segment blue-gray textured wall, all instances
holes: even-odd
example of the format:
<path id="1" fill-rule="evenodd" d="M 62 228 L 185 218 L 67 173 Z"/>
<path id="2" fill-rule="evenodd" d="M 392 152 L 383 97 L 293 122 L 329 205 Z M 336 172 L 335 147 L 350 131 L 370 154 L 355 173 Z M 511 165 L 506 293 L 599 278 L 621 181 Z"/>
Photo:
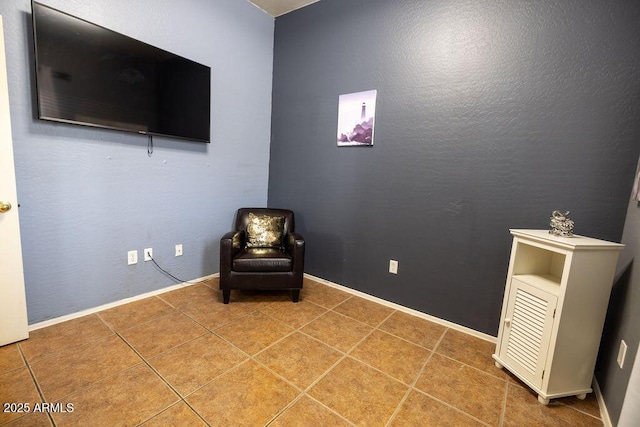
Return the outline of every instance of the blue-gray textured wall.
<path id="1" fill-rule="evenodd" d="M 150 44 L 212 67 L 211 144 L 202 144 L 157 137 L 153 156 L 147 156 L 147 137 L 131 134 L 35 120 L 30 1 L 24 0 L 0 1 L 0 12 L 4 21 L 11 110 L 29 320 L 31 324 L 172 285 L 173 281 L 142 260 L 142 249 L 152 247 L 158 263 L 181 279 L 188 280 L 218 272 L 219 237 L 231 228 L 234 212 L 241 204 L 263 205 L 267 202 L 274 20 L 246 1 L 230 0 L 138 0 L 42 0 L 46 4 Z M 138 249 L 139 264 L 127 266 L 126 251 Z M 174 244 L 183 243 L 184 256 L 174 258 Z"/>
<path id="2" fill-rule="evenodd" d="M 497 332 L 511 241 L 508 228 L 548 228 L 549 215 L 554 209 L 571 210 L 577 233 L 619 242 L 640 144 L 640 6 L 636 1 L 410 0 L 324 0 L 276 19 L 275 30 L 269 205 L 294 208 L 299 231 L 307 238 L 306 272 L 494 336 Z M 338 95 L 372 89 L 378 90 L 374 147 L 336 147 Z M 399 260 L 399 275 L 388 274 L 389 259 Z"/>

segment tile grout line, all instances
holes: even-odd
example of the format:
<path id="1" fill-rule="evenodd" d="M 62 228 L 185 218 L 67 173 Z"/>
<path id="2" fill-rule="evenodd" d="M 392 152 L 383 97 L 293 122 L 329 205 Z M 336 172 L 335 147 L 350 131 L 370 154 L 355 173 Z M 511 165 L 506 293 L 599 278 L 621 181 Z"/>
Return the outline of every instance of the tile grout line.
<path id="1" fill-rule="evenodd" d="M 333 409 L 327 406 L 322 402 L 306 393 L 304 393 L 305 396 L 318 404 L 322 407 L 325 408 L 332 413 L 338 416 L 338 417 L 346 422 L 352 426 L 356 427 L 356 424 L 343 416 L 343 415 L 339 413 Z"/>
<path id="2" fill-rule="evenodd" d="M 344 419 L 346 418 L 321 402 L 309 395 L 308 392 L 325 377 L 330 372 L 337 366 L 349 357 L 360 363 L 377 371 L 392 379 L 398 381 L 397 379 L 384 372 L 357 359 L 349 355 L 354 349 L 368 338 L 372 334 L 376 331 L 378 326 L 383 323 L 398 310 L 394 310 L 382 320 L 374 327 L 344 314 L 336 312 L 336 313 L 373 328 L 357 342 L 346 352 L 344 352 L 314 337 L 310 337 L 343 354 L 340 358 L 313 381 L 301 392 L 299 396 L 287 405 L 267 423 L 267 425 L 271 423 L 289 408 L 298 400 L 303 396 L 307 396 L 320 404 L 325 408 L 337 414 Z M 283 377 L 258 361 L 256 361 L 282 379 Z M 351 296 L 340 303 L 335 305 L 334 308 L 340 305 L 354 296 Z M 334 310 L 330 309 L 325 313 L 315 319 L 319 318 Z M 266 348 L 255 354 L 256 355 L 267 349 Z M 304 335 L 308 336 L 306 333 L 299 331 Z M 354 425 L 349 419 L 350 424 Z"/>
<path id="3" fill-rule="evenodd" d="M 342 313 L 334 311 L 328 308 L 326 312 L 320 315 L 298 328 L 297 331 L 319 342 L 332 348 L 341 353 L 347 353 L 324 341 L 301 330 L 304 327 L 326 315 L 331 311 L 335 314 L 357 322 L 365 326 L 373 328 L 373 331 L 377 330 L 382 333 L 389 335 L 404 342 L 421 348 L 426 350 L 433 351 L 435 347 L 434 348 L 430 348 L 418 343 L 412 341 L 406 338 L 397 335 L 392 332 L 380 328 L 387 320 L 395 314 L 401 311 L 396 310 L 384 319 L 375 327 Z M 361 342 L 357 342 L 353 347 L 357 346 Z M 443 327 L 445 331 L 450 328 L 446 327 Z"/>
<path id="4" fill-rule="evenodd" d="M 40 397 L 41 402 L 45 402 L 44 395 L 32 369 L 26 356 L 24 353 L 22 348 L 18 342 L 17 347 L 28 371 L 34 383 L 37 392 Z M 47 415 L 53 426 L 56 427 L 56 423 L 50 411 L 47 411 Z M 27 414 L 23 415 L 27 417 Z M 16 419 L 24 418 L 20 417 Z"/>
<path id="5" fill-rule="evenodd" d="M 92 387 L 95 385 L 126 371 L 133 369 L 135 367 L 143 364 L 144 360 L 134 349 L 134 352 L 142 359 L 133 365 L 119 371 L 110 374 L 98 380 L 88 384 L 82 387 L 77 390 L 58 397 L 56 401 L 58 402 L 67 397 Z M 75 347 L 81 347 L 87 345 L 94 344 L 102 340 L 112 339 L 112 337 L 116 337 L 123 341 L 128 347 L 132 347 L 114 330 L 107 326 L 113 332 L 112 336 L 106 337 L 91 341 L 88 343 Z M 40 389 L 40 386 L 34 374 L 31 370 L 31 366 L 27 362 L 27 366 L 36 384 L 37 390 L 40 395 L 43 402 L 45 401 L 43 393 Z M 64 353 L 66 351 L 76 351 L 78 348 L 74 348 L 67 350 L 62 350 L 55 353 L 56 354 Z M 48 358 L 43 358 L 31 363 L 41 363 L 48 360 Z M 49 412 L 50 418 L 53 417 Z M 26 356 L 22 356 L 26 359 Z M 56 356 L 51 356 L 50 358 Z M 21 347 L 20 350 L 22 352 Z"/>
<path id="6" fill-rule="evenodd" d="M 502 408 L 500 417 L 499 422 L 499 427 L 503 427 L 505 421 L 507 406 L 507 402 L 510 384 L 510 382 L 509 377 L 505 375 L 505 389 L 503 399 Z"/>
<path id="7" fill-rule="evenodd" d="M 391 317 L 397 310 L 393 310 L 383 319 L 379 322 L 377 326 L 372 326 L 344 314 L 335 311 L 331 309 L 335 313 L 349 318 L 373 328 L 366 334 L 347 351 L 342 353 L 345 354 L 313 382 L 304 391 L 305 395 L 316 385 L 323 379 L 338 365 L 348 358 L 355 360 L 355 361 L 375 370 L 394 380 L 399 381 L 387 373 L 383 372 L 376 368 L 351 356 L 351 353 L 370 336 L 378 329 L 378 327 Z M 323 403 L 316 399 L 315 400 L 322 404 L 322 406 L 334 411 Z M 351 298 L 351 296 L 341 303 L 333 307 L 337 307 Z M 342 414 L 340 418 L 344 418 Z M 333 348 L 335 347 L 331 346 L 329 347 Z M 349 420 L 352 425 L 353 423 Z"/>
<path id="8" fill-rule="evenodd" d="M 588 416 L 604 423 L 602 416 L 596 416 L 590 413 L 580 409 L 559 400 L 564 398 L 562 397 L 558 398 L 551 399 L 559 406 L 563 406 L 567 408 Z M 534 391 L 524 383 L 517 382 L 510 380 L 509 375 L 514 375 L 504 368 L 507 374 L 507 385 L 510 387 L 517 387 L 520 389 L 528 391 Z M 598 403 L 598 409 L 600 412 L 600 407 Z M 572 397 L 570 396 L 564 396 L 567 397 Z"/>
<path id="9" fill-rule="evenodd" d="M 344 352 L 320 340 L 310 336 L 312 339 L 315 339 L 319 342 L 341 353 L 341 357 L 335 362 L 330 366 L 320 375 L 305 388 L 302 391 L 299 396 L 287 405 L 272 418 L 267 424 L 267 425 L 273 422 L 283 413 L 292 406 L 294 402 L 298 400 L 303 396 L 307 396 L 313 399 L 312 396 L 308 395 L 308 391 L 309 391 L 318 383 L 330 372 L 343 361 L 348 357 L 348 352 Z M 372 329 L 369 333 L 365 335 L 362 339 L 352 346 L 352 348 L 348 351 L 350 351 L 358 345 L 368 337 L 375 329 Z M 340 418 L 347 419 L 343 416 L 316 399 L 313 400 L 317 401 L 319 403 L 325 408 L 339 415 Z M 283 378 L 282 376 L 275 372 L 265 365 L 259 362 L 259 363 L 270 371 L 277 375 L 279 378 Z M 317 317 L 319 318 L 327 314 L 329 312 L 334 310 L 329 308 L 326 313 Z M 305 333 L 300 331 L 303 334 L 308 337 L 309 335 Z M 267 349 L 265 348 L 257 354 L 261 353 L 263 351 Z M 342 303 L 340 303 L 333 307 L 336 307 Z M 351 421 L 347 420 L 352 425 Z"/>
<path id="10" fill-rule="evenodd" d="M 443 341 L 446 334 L 451 328 L 447 327 L 431 351 L 431 353 L 425 362 L 411 385 L 409 390 L 400 403 L 394 412 L 393 417 L 397 416 L 398 413 L 401 406 L 406 400 L 411 391 L 414 391 L 428 397 L 457 412 L 475 420 L 484 425 L 489 426 L 490 424 L 465 411 L 458 407 L 418 388 L 415 385 L 422 374 L 428 363 L 436 353 L 439 357 L 443 357 L 485 374 L 490 375 L 479 369 L 465 363 L 442 354 L 437 351 L 437 349 L 442 341 Z M 387 427 L 392 420 L 390 419 Z"/>
<path id="11" fill-rule="evenodd" d="M 160 300 L 166 304 L 174 310 L 174 312 L 165 313 L 140 322 L 132 326 L 125 328 L 127 329 L 122 329 L 122 333 L 132 329 L 155 322 L 163 318 L 171 316 L 177 314 L 183 314 L 182 311 L 165 302 L 164 300 Z M 102 321 L 113 331 L 117 333 L 114 327 L 101 317 L 99 315 L 100 312 L 94 314 L 99 316 Z M 156 298 L 160 299 L 157 296 L 153 298 Z"/>
<path id="12" fill-rule="evenodd" d="M 298 401 L 305 397 L 311 400 L 319 405 L 324 409 L 325 409 L 350 425 L 356 427 L 356 424 L 355 424 L 333 409 L 327 406 L 322 402 L 310 395 L 303 391 L 297 398 L 288 405 L 279 413 L 268 422 L 265 427 L 271 424 L 283 413 L 292 406 Z"/>
<path id="13" fill-rule="evenodd" d="M 456 412 L 461 414 L 468 418 L 470 418 L 479 423 L 486 426 L 491 427 L 491 424 L 478 418 L 451 404 L 441 399 L 418 388 L 412 389 L 417 393 L 421 394 L 431 399 Z"/>
<path id="14" fill-rule="evenodd" d="M 483 370 L 479 368 L 468 364 L 464 362 L 445 354 L 443 354 L 435 350 L 434 349 L 434 353 L 436 353 L 441 357 L 445 358 L 449 360 L 463 365 L 473 370 L 478 372 L 489 376 L 498 380 L 502 380 L 498 376 L 494 375 Z M 508 376 L 507 379 L 508 381 Z"/>
<path id="15" fill-rule="evenodd" d="M 581 413 L 585 415 L 587 415 L 600 421 L 604 423 L 604 422 L 601 415 L 598 417 L 595 416 L 589 413 L 569 405 L 563 402 L 557 402 L 560 403 L 562 405 L 572 409 Z M 600 408 L 598 404 L 598 408 L 600 412 Z"/>
<path id="16" fill-rule="evenodd" d="M 501 379 L 496 376 L 489 373 L 481 369 L 461 361 L 453 358 L 449 356 L 438 352 L 434 348 L 434 353 L 441 357 L 462 365 L 477 372 L 482 374 L 487 375 L 498 380 Z M 431 394 L 416 388 L 415 390 L 424 394 L 462 413 L 486 425 L 490 425 L 490 424 L 463 410 L 452 404 L 442 400 Z M 505 380 L 506 382 L 505 390 L 509 383 L 509 378 L 507 376 Z M 502 420 L 502 411 L 506 408 L 502 407 L 500 421 Z M 503 398 L 506 403 L 506 393 Z M 499 426 L 503 425 L 499 421 Z"/>
<path id="17" fill-rule="evenodd" d="M 254 357 L 281 341 L 297 332 L 295 328 L 284 336 L 258 352 L 254 355 L 239 347 L 218 333 L 214 330 L 209 328 L 182 310 L 181 312 L 190 318 L 196 323 L 206 329 L 210 333 L 246 356 L 247 359 L 229 368 L 222 372 L 214 378 L 199 386 L 187 395 L 191 395 L 198 391 L 217 379 L 227 374 L 233 370 L 246 363 L 250 360 L 262 366 L 295 388 L 299 390 L 297 386 L 285 378 L 276 373 L 259 361 L 253 358 Z M 248 315 L 258 311 L 265 316 L 272 317 L 256 308 L 253 310 L 246 313 Z M 284 324 L 285 323 L 274 318 L 273 319 Z M 197 413 L 190 405 L 188 406 Z"/>
<path id="18" fill-rule="evenodd" d="M 313 398 L 312 396 L 308 395 L 308 391 L 321 381 L 330 372 L 343 361 L 349 356 L 345 353 L 341 352 L 342 356 L 333 364 L 329 367 L 305 388 L 300 392 L 299 396 L 287 405 L 272 418 L 267 424 L 267 425 L 271 423 L 289 408 L 298 400 L 303 396 L 307 396 Z M 284 378 L 279 374 L 260 362 L 256 362 L 258 363 L 280 378 Z M 341 418 L 345 418 L 343 416 L 324 404 L 323 402 L 318 401 L 323 407 L 328 409 L 332 412 L 337 413 Z M 289 383 L 289 380 L 284 379 Z"/>
<path id="19" fill-rule="evenodd" d="M 297 327 L 289 324 L 280 319 L 277 318 L 271 314 L 265 312 L 258 308 L 257 311 L 267 316 L 276 321 L 294 329 L 294 332 L 297 331 L 313 322 L 326 314 L 331 310 L 310 301 L 309 303 L 313 304 L 325 310 L 326 311 L 314 317 L 310 320 L 303 324 Z M 267 348 L 276 343 L 275 342 L 264 349 L 263 349 L 258 352 L 259 353 L 263 351 Z"/>
<path id="20" fill-rule="evenodd" d="M 431 360 L 436 349 L 440 344 L 449 328 L 445 328 L 445 329 L 431 351 L 431 352 L 424 362 L 421 368 L 416 375 L 412 383 L 410 384 L 408 389 L 405 394 L 396 407 L 386 424 L 388 427 L 395 417 L 396 417 L 405 401 L 406 401 L 413 390 L 415 385 L 422 374 L 429 361 Z"/>
<path id="21" fill-rule="evenodd" d="M 299 326 L 293 326 L 269 313 L 267 313 L 258 308 L 257 311 L 259 311 L 263 314 L 268 316 L 279 322 L 283 323 L 290 327 L 294 328 L 295 330 L 299 330 L 306 326 L 328 313 L 332 309 L 327 309 L 327 308 L 311 301 L 306 302 L 318 307 L 325 311 L 317 315 Z"/>
<path id="22" fill-rule="evenodd" d="M 166 411 L 181 403 L 183 403 L 193 411 L 199 419 L 203 421 L 207 427 L 211 427 L 210 423 L 209 423 L 201 417 L 199 413 L 192 408 L 185 400 L 181 398 L 180 400 L 172 404 L 147 419 L 144 420 L 137 424 L 136 425 L 137 427 L 141 426 L 159 416 Z"/>
<path id="23" fill-rule="evenodd" d="M 43 362 L 56 356 L 61 353 L 70 351 L 71 350 L 76 350 L 81 347 L 95 343 L 108 338 L 108 336 L 94 338 L 90 336 L 87 342 L 83 340 L 81 344 L 69 347 L 65 347 L 61 349 L 57 349 L 54 351 L 47 351 L 45 355 L 35 354 L 30 356 L 36 359 L 31 361 L 30 363 L 35 364 Z M 111 330 L 105 323 L 103 319 L 96 315 L 98 313 L 92 313 L 77 319 L 88 319 L 94 317 Z M 29 338 L 19 342 L 18 342 L 23 352 L 22 344 L 26 344 L 33 340 L 38 340 L 38 338 L 34 339 L 31 335 Z M 63 324 L 66 322 L 62 322 L 32 331 L 30 333 L 43 330 L 43 329 L 55 327 Z M 25 358 L 28 358 L 25 352 Z M 76 318 L 71 320 L 77 320 Z M 77 336 L 77 333 L 73 334 Z"/>
<path id="24" fill-rule="evenodd" d="M 270 348 L 292 335 L 298 332 L 343 354 L 346 353 L 323 341 L 300 330 L 306 326 L 324 316 L 333 310 L 319 304 L 311 302 L 314 304 L 324 308 L 326 311 L 300 326 L 296 328 L 279 319 L 267 313 L 265 313 L 258 308 L 246 314 L 249 314 L 258 311 L 262 314 L 293 329 L 293 330 L 254 354 L 250 354 L 222 336 L 218 334 L 215 330 L 210 329 L 203 325 L 196 319 L 191 319 L 226 342 L 244 353 L 249 357 L 253 359 L 256 356 L 266 351 Z M 364 325 L 371 326 L 343 314 L 335 312 L 335 313 L 360 323 Z M 349 296 L 345 301 L 351 298 L 353 296 Z M 343 303 L 335 304 L 335 307 Z M 354 345 L 354 347 L 360 343 L 360 341 Z M 258 363 L 263 364 L 256 360 L 254 360 Z M 190 316 L 185 313 L 185 315 Z"/>
<path id="25" fill-rule="evenodd" d="M 214 381 L 227 374 L 234 370 L 242 365 L 243 365 L 251 360 L 252 359 L 248 358 L 247 359 L 240 362 L 238 364 L 231 367 L 226 370 L 218 375 L 213 379 L 199 386 L 186 395 L 185 394 L 185 399 L 190 396 L 197 392 Z M 187 406 L 191 407 L 190 405 Z"/>
<path id="26" fill-rule="evenodd" d="M 225 375 L 250 361 L 254 362 L 265 369 L 297 390 L 301 390 L 299 387 L 270 368 L 255 358 L 255 357 L 283 340 L 299 331 L 298 329 L 292 327 L 291 331 L 261 350 L 254 354 L 249 353 L 213 330 L 208 328 L 193 317 L 192 320 L 209 331 L 213 335 L 245 355 L 247 359 L 229 368 L 215 377 L 195 389 L 188 394 L 190 395 L 198 391 L 217 379 Z M 296 402 L 306 395 L 303 389 L 294 400 L 288 404 L 264 425 L 270 424 L 287 409 L 291 407 Z M 289 327 L 291 326 L 257 308 L 245 314 L 248 315 L 257 312 Z M 322 316 L 321 314 L 303 326 Z M 189 405 L 190 408 L 200 416 L 194 408 Z M 187 313 L 180 311 L 184 314 L 191 318 Z"/>
<path id="27" fill-rule="evenodd" d="M 484 422 L 460 409 L 419 390 L 414 387 L 428 362 L 436 352 L 436 349 L 450 328 L 445 327 L 442 334 L 432 349 L 423 346 L 379 328 L 383 324 L 399 310 L 394 310 L 375 326 L 370 325 L 352 317 L 334 310 L 337 307 L 353 297 L 350 297 L 334 306 L 326 312 L 303 325 L 295 330 L 343 354 L 344 355 L 314 381 L 295 399 L 268 423 L 272 423 L 276 418 L 290 407 L 304 395 L 316 401 L 312 396 L 308 395 L 308 391 L 326 376 L 330 371 L 347 358 L 350 358 L 357 362 L 369 367 L 391 379 L 409 386 L 405 395 L 401 400 L 388 421 L 387 425 L 392 421 L 413 389 L 414 390 L 429 396 L 460 413 L 478 421 L 483 424 L 488 425 Z M 376 331 L 392 336 L 408 343 L 430 351 L 431 353 L 425 361 L 412 383 L 408 384 L 374 366 L 352 356 L 351 353 L 363 342 Z M 327 343 L 300 330 L 303 327 L 323 316 L 329 312 L 334 312 L 334 313 L 356 321 L 361 324 L 372 328 L 372 330 L 356 343 L 346 352 L 340 350 Z M 256 362 L 263 366 L 271 372 L 291 384 L 288 380 L 262 363 L 256 360 Z M 488 374 L 479 369 L 449 357 L 441 355 L 449 359 L 462 364 L 483 373 Z M 283 338 L 255 354 L 257 355 L 261 353 L 285 338 Z M 324 407 L 333 412 L 336 412 L 319 401 L 318 402 Z M 294 333 L 286 335 L 289 336 Z"/>
<path id="28" fill-rule="evenodd" d="M 168 409 L 181 402 L 182 401 L 208 426 L 210 425 L 186 400 L 153 366 L 149 363 L 145 357 L 117 331 L 103 319 L 99 317 L 102 322 L 113 331 L 113 333 L 121 339 L 141 360 L 160 380 L 168 386 L 170 390 L 174 392 L 178 397 L 179 401 L 175 402 L 147 419 L 142 421 L 141 424 L 159 415 Z M 189 342 L 194 340 L 203 336 L 204 334 L 187 341 Z M 119 372 L 123 372 L 132 368 L 131 367 Z M 117 374 L 117 373 L 111 376 L 111 377 Z"/>
<path id="29" fill-rule="evenodd" d="M 209 425 L 209 423 L 205 420 L 201 416 L 183 397 L 152 365 L 148 362 L 146 358 L 141 355 L 129 342 L 116 331 L 114 331 L 125 343 L 133 351 L 140 357 L 142 361 L 161 381 L 167 385 L 167 387 L 177 395 L 180 401 L 174 403 L 163 409 L 158 412 L 151 417 L 145 420 L 140 423 L 141 424 L 157 416 L 181 401 L 185 403 L 205 424 Z M 198 338 L 202 336 L 197 337 Z"/>

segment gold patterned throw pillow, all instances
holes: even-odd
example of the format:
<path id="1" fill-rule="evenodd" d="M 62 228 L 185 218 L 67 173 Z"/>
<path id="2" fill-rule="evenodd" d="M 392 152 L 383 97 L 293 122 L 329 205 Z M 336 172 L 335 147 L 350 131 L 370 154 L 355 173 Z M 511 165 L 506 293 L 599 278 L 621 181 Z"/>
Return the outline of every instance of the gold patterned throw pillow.
<path id="1" fill-rule="evenodd" d="M 283 240 L 285 217 L 281 216 L 257 215 L 250 212 L 248 216 L 247 233 L 247 247 L 254 248 L 282 248 L 283 244 Z"/>

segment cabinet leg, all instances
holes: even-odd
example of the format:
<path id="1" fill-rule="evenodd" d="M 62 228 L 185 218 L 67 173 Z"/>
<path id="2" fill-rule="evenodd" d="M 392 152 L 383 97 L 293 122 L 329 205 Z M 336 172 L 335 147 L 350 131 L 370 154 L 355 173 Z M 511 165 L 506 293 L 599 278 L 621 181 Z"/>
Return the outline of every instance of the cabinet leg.
<path id="1" fill-rule="evenodd" d="M 548 398 L 544 398 L 540 395 L 538 395 L 538 401 L 543 405 L 548 405 L 550 401 L 550 399 Z"/>
<path id="2" fill-rule="evenodd" d="M 586 398 L 587 394 L 585 393 L 581 394 L 580 394 L 576 396 L 578 399 L 583 400 Z"/>
<path id="3" fill-rule="evenodd" d="M 495 361 L 494 363 L 497 368 L 499 369 L 503 369 L 503 367 L 499 362 Z"/>

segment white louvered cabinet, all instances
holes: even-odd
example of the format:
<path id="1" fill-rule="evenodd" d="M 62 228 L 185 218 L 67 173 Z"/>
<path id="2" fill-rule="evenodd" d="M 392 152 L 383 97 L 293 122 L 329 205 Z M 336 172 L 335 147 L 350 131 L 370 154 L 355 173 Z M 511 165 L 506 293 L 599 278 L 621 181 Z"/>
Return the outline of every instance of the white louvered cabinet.
<path id="1" fill-rule="evenodd" d="M 512 229 L 513 241 L 496 348 L 494 357 L 497 367 L 507 369 L 538 393 L 538 400 L 546 406 L 551 398 L 575 395 L 583 399 L 592 391 L 591 384 L 600 340 L 619 252 L 625 245 L 576 235 L 570 238 L 553 236 L 546 230 L 528 230 Z"/>

